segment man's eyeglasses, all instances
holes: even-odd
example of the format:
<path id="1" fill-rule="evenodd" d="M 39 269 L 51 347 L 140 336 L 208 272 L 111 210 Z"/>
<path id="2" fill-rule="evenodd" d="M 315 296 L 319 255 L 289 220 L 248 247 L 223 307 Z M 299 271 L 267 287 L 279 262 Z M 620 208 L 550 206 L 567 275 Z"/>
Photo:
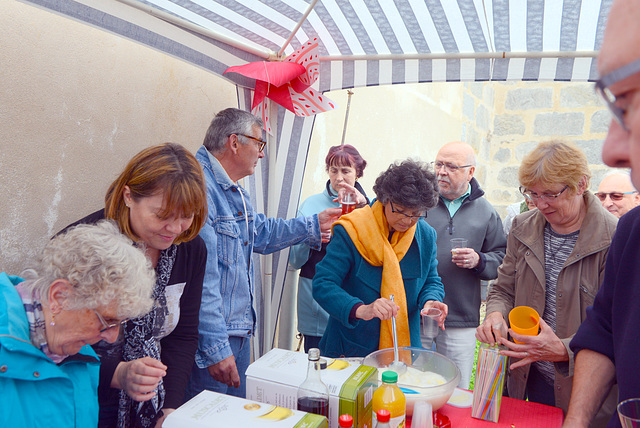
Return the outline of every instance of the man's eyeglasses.
<path id="1" fill-rule="evenodd" d="M 97 310 L 94 310 L 94 312 L 98 318 L 101 323 L 103 327 L 100 331 L 100 333 L 102 333 L 113 328 L 118 327 L 125 324 L 127 320 L 123 320 L 115 323 L 107 323 L 105 319 L 100 314 Z"/>
<path id="2" fill-rule="evenodd" d="M 267 142 L 259 138 L 258 138 L 244 134 L 235 134 L 243 137 L 251 139 L 257 142 L 259 146 L 259 152 L 262 152 L 264 149 L 267 143 Z"/>
<path id="3" fill-rule="evenodd" d="M 411 220 L 419 220 L 427 217 L 427 212 L 424 213 L 424 215 L 409 215 L 401 211 L 397 211 L 394 207 L 392 202 L 390 201 L 391 210 L 393 213 L 402 215 L 407 218 Z"/>
<path id="4" fill-rule="evenodd" d="M 454 173 L 460 169 L 475 166 L 471 164 L 467 165 L 457 166 L 451 163 L 445 162 L 441 162 L 437 161 L 435 162 L 431 162 L 435 169 L 437 171 L 443 168 L 444 167 L 448 172 L 453 173 Z"/>
<path id="5" fill-rule="evenodd" d="M 609 88 L 613 85 L 637 73 L 640 73 L 640 59 L 639 59 L 612 71 L 596 81 L 595 86 L 596 91 L 604 100 L 613 116 L 623 129 L 628 132 L 628 129 L 624 122 L 624 118 L 627 108 L 625 107 L 621 107 L 616 97 Z"/>
<path id="6" fill-rule="evenodd" d="M 605 192 L 601 192 L 595 193 L 595 196 L 602 202 L 606 201 L 607 196 L 609 196 L 611 200 L 616 202 L 621 201 L 624 197 L 624 195 L 632 194 L 638 192 L 634 190 L 635 191 L 624 192 L 626 193 L 616 192 L 607 193 Z"/>
<path id="7" fill-rule="evenodd" d="M 557 197 L 561 195 L 569 186 L 565 184 L 565 187 L 559 192 L 555 194 L 548 193 L 544 193 L 540 195 L 527 189 L 520 186 L 519 191 L 528 199 L 534 201 L 541 200 L 547 203 L 554 201 Z"/>

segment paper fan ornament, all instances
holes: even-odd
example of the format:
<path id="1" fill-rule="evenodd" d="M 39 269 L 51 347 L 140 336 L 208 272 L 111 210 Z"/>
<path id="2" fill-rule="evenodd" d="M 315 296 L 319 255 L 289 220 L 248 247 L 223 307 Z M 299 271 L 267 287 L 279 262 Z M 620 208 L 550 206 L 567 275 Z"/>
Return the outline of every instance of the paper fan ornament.
<path id="1" fill-rule="evenodd" d="M 229 67 L 225 72 L 235 72 L 256 80 L 252 109 L 253 114 L 263 119 L 266 131 L 273 136 L 269 116 L 269 100 L 272 100 L 299 116 L 307 116 L 335 109 L 335 104 L 322 94 L 312 89 L 311 85 L 317 81 L 319 73 L 318 48 L 317 37 L 306 43 L 301 47 L 282 61 L 274 62 L 263 61 L 250 63 L 240 66 Z"/>

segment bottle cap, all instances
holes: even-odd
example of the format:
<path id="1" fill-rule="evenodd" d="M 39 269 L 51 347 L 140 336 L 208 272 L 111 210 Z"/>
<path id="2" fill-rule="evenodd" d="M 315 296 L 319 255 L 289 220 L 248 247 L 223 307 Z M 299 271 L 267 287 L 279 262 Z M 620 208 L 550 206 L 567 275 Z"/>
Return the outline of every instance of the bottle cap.
<path id="1" fill-rule="evenodd" d="M 398 374 L 394 371 L 389 371 L 391 370 L 383 372 L 382 377 L 382 382 L 387 383 L 396 383 L 398 379 Z"/>
<path id="2" fill-rule="evenodd" d="M 351 415 L 347 414 L 344 414 L 339 417 L 339 427 L 344 428 L 352 428 L 353 424 L 353 419 Z"/>
<path id="3" fill-rule="evenodd" d="M 318 361 L 320 357 L 320 352 L 318 348 L 310 348 L 308 354 L 308 360 L 313 361 Z"/>
<path id="4" fill-rule="evenodd" d="M 386 409 L 381 409 L 377 411 L 377 421 L 380 422 L 389 422 L 390 420 L 390 411 Z"/>
<path id="5" fill-rule="evenodd" d="M 327 368 L 327 360 L 324 358 L 320 358 L 319 361 L 320 369 L 323 370 Z"/>

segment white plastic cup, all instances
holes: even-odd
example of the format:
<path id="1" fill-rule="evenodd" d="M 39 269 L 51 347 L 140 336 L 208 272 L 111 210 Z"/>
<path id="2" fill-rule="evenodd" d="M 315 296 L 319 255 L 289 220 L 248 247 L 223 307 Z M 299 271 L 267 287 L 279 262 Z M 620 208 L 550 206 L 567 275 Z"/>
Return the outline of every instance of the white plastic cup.
<path id="1" fill-rule="evenodd" d="M 433 428 L 433 422 L 432 405 L 427 401 L 417 401 L 414 405 L 413 414 L 411 424 L 411 428 Z"/>

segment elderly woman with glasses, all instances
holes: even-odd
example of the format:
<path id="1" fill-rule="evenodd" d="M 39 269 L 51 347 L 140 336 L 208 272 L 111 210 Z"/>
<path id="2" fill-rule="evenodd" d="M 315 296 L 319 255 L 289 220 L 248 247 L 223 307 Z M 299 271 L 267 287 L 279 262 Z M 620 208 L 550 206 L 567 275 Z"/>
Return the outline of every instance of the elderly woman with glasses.
<path id="1" fill-rule="evenodd" d="M 366 206 L 342 217 L 333 227 L 333 235 L 324 258 L 316 267 L 316 273 L 313 279 L 313 297 L 330 315 L 327 327 L 320 343 L 321 352 L 327 356 L 363 357 L 377 350 L 393 346 L 391 331 L 391 318 L 396 316 L 399 346 L 420 346 L 420 313 L 422 309 L 433 307 L 443 310 L 438 323 L 443 327 L 448 307 L 443 303 L 444 289 L 437 271 L 436 232 L 423 219 L 439 200 L 435 173 L 426 165 L 410 159 L 392 165 L 376 179 L 373 189 L 378 199 L 370 206 Z"/>
<path id="2" fill-rule="evenodd" d="M 60 427 L 96 427 L 98 422 L 98 401 L 97 390 L 100 361 L 90 345 L 102 340 L 113 343 L 117 339 L 122 321 L 148 313 L 153 302 L 151 297 L 155 276 L 150 264 L 141 250 L 134 247 L 131 240 L 122 235 L 113 223 L 105 221 L 95 225 L 81 225 L 71 229 L 48 242 L 41 255 L 38 266 L 23 272 L 23 278 L 0 273 L 0 421 L 7 427 L 55 426 Z"/>
<path id="3" fill-rule="evenodd" d="M 512 358 L 508 383 L 509 396 L 559 407 L 566 413 L 571 392 L 574 360 L 568 344 L 586 316 L 586 308 L 591 305 L 602 281 L 606 259 L 617 221 L 588 190 L 591 175 L 586 157 L 573 143 L 558 141 L 542 142 L 524 158 L 519 170 L 522 195 L 534 202 L 538 209 L 515 216 L 508 238 L 506 255 L 488 297 L 484 322 L 478 327 L 476 336 L 480 341 L 492 344 L 497 342 L 507 347 L 501 353 Z M 520 344 L 507 341 L 507 322 L 509 313 L 515 306 L 530 306 L 540 314 L 540 333 L 536 336 L 527 336 L 508 331 Z"/>

